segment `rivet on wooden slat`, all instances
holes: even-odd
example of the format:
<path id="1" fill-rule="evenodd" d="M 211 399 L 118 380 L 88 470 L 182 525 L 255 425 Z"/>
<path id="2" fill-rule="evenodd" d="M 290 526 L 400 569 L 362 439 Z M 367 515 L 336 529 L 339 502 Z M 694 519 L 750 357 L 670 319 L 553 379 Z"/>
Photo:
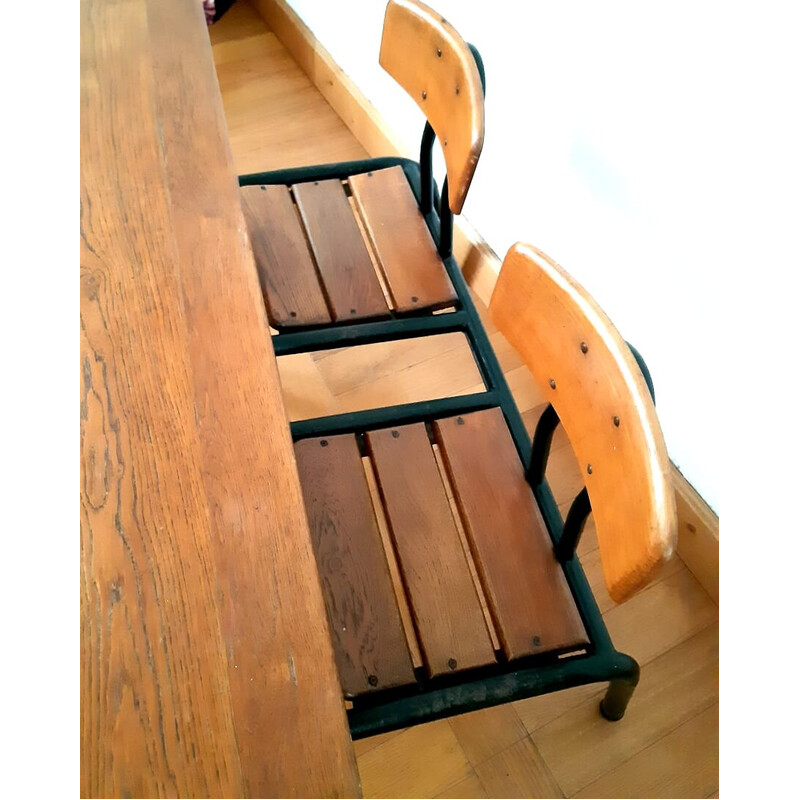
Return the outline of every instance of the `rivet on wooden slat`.
<path id="1" fill-rule="evenodd" d="M 593 465 L 589 464 L 587 466 L 587 473 L 591 475 L 593 471 L 592 466 Z"/>
<path id="2" fill-rule="evenodd" d="M 424 90 L 423 90 L 421 95 L 423 100 L 425 100 L 427 97 L 427 92 Z"/>
<path id="3" fill-rule="evenodd" d="M 555 389 L 556 387 L 556 383 L 554 379 L 550 379 L 549 384 L 549 385 L 551 389 Z"/>
<path id="4" fill-rule="evenodd" d="M 293 311 L 289 311 L 290 317 L 295 318 L 297 317 L 297 312 Z"/>
<path id="5" fill-rule="evenodd" d="M 328 446 L 328 441 L 324 439 L 322 440 L 320 440 L 320 445 L 321 447 L 325 447 Z"/>
<path id="6" fill-rule="evenodd" d="M 451 670 L 455 670 L 457 667 L 457 661 L 455 658 L 451 658 L 447 661 L 448 665 Z"/>
<path id="7" fill-rule="evenodd" d="M 442 53 L 441 49 L 437 48 L 437 57 L 441 58 L 442 57 Z"/>
<path id="8" fill-rule="evenodd" d="M 395 438 L 399 438 L 400 434 L 398 430 L 392 430 L 391 433 L 392 437 Z"/>
<path id="9" fill-rule="evenodd" d="M 615 427 L 619 427 L 620 425 L 620 417 L 615 415 L 613 418 L 613 423 Z"/>
<path id="10" fill-rule="evenodd" d="M 418 297 L 416 296 L 412 296 L 411 300 L 413 303 L 417 303 L 418 301 Z"/>
<path id="11" fill-rule="evenodd" d="M 266 186 L 262 185 L 261 184 L 260 188 L 262 191 L 266 191 Z"/>
<path id="12" fill-rule="evenodd" d="M 458 418 L 457 416 L 456 423 L 459 425 L 464 425 L 464 421 L 462 417 L 459 416 Z"/>
<path id="13" fill-rule="evenodd" d="M 588 346 L 585 342 L 581 342 L 580 348 L 582 353 L 585 354 L 588 352 Z"/>
<path id="14" fill-rule="evenodd" d="M 455 94 L 458 95 L 460 94 L 460 87 L 458 86 L 456 86 L 455 90 Z"/>
<path id="15" fill-rule="evenodd" d="M 537 647 L 541 645 L 541 638 L 538 636 L 534 636 L 532 642 L 533 640 L 533 645 Z"/>
<path id="16" fill-rule="evenodd" d="M 378 680 L 377 676 L 373 675 L 369 675 L 368 677 L 368 681 L 371 686 L 377 686 L 378 682 Z"/>
<path id="17" fill-rule="evenodd" d="M 351 315 L 357 314 L 357 309 L 353 308 L 351 308 L 350 311 Z"/>

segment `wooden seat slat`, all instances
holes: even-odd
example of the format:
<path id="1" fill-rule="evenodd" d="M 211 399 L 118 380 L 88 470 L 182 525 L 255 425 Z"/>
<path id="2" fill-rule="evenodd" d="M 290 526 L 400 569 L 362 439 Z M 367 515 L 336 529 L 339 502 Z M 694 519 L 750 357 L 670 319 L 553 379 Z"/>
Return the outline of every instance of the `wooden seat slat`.
<path id="1" fill-rule="evenodd" d="M 479 601 L 432 448 L 423 423 L 370 432 L 366 438 L 375 469 L 402 575 L 409 597 L 425 661 L 430 674 L 434 676 L 493 663 L 495 656 Z"/>
<path id="2" fill-rule="evenodd" d="M 352 696 L 415 682 L 415 676 L 357 444 L 354 435 L 343 435 L 320 439 L 304 439 L 294 445 L 312 539 L 329 619 L 339 675 L 345 695 Z"/>
<path id="3" fill-rule="evenodd" d="M 241 197 L 270 324 L 278 328 L 324 324 L 330 324 L 331 318 L 299 217 L 287 187 L 283 185 L 242 186 Z"/>
<path id="4" fill-rule="evenodd" d="M 434 429 L 463 519 L 464 525 L 504 651 L 509 659 L 555 650 L 577 649 L 587 644 L 587 636 L 562 570 L 553 553 L 552 544 L 500 409 L 495 408 L 435 422 Z"/>
<path id="5" fill-rule="evenodd" d="M 409 312 L 424 309 L 436 309 L 454 305 L 456 295 L 402 168 L 396 167 L 350 176 L 349 181 L 353 195 L 379 263 L 384 273 L 394 306 L 400 312 Z"/>
<path id="6" fill-rule="evenodd" d="M 389 316 L 389 309 L 352 209 L 340 180 L 330 179 L 292 185 L 294 195 L 335 321 L 345 321 Z"/>

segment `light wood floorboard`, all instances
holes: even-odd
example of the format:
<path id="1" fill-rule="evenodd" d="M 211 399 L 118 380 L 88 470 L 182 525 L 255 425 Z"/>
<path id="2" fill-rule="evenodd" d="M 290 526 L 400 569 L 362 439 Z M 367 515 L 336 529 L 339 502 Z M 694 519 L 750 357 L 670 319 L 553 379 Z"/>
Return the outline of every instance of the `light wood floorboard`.
<path id="1" fill-rule="evenodd" d="M 579 554 L 617 648 L 634 656 L 642 666 L 642 677 L 625 720 L 612 724 L 600 718 L 597 708 L 604 687 L 589 686 L 518 702 L 356 742 L 355 747 L 365 797 L 706 797 L 718 793 L 718 608 L 679 559 L 668 564 L 656 583 L 622 606 L 614 606 L 603 586 L 596 539 L 590 522 L 580 543 Z M 366 157 L 362 147 L 246 1 L 240 0 L 210 31 L 235 162 L 240 173 Z M 462 336 L 453 335 L 283 358 L 279 361 L 287 408 L 292 419 L 480 390 L 480 378 Z M 488 332 L 529 430 L 533 430 L 546 398 L 480 306 Z M 566 438 L 559 431 L 554 441 L 548 477 L 563 511 L 583 482 Z"/>

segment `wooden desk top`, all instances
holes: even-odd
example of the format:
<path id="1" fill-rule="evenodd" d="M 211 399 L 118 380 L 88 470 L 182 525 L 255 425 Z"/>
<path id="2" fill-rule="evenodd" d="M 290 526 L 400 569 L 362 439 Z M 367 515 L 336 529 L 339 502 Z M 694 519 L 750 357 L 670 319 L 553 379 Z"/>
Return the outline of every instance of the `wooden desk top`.
<path id="1" fill-rule="evenodd" d="M 246 232 L 200 0 L 83 0 L 81 44 L 81 796 L 302 796 L 357 797 L 359 786 L 263 304 Z"/>

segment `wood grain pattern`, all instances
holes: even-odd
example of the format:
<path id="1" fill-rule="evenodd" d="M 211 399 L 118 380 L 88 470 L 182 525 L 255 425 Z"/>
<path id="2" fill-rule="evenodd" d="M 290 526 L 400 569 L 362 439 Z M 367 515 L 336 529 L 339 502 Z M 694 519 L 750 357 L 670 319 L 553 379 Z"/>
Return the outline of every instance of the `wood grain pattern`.
<path id="1" fill-rule="evenodd" d="M 346 435 L 317 439 L 305 439 L 294 444 L 320 577 L 327 607 L 341 683 L 346 695 L 351 696 L 415 682 L 413 668 L 355 437 Z"/>
<path id="2" fill-rule="evenodd" d="M 489 797 L 504 798 L 520 797 L 561 798 L 565 796 L 538 750 L 529 738 L 524 738 L 486 761 L 476 766 L 476 772 Z"/>
<path id="3" fill-rule="evenodd" d="M 396 553 L 392 542 L 385 510 L 379 491 L 373 463 L 369 457 L 362 456 L 362 463 L 374 509 L 382 544 L 390 575 L 414 669 L 422 668 L 424 664 L 419 643 L 407 594 L 404 588 Z"/>
<path id="4" fill-rule="evenodd" d="M 490 307 L 495 322 L 520 353 L 539 384 L 552 387 L 548 399 L 556 410 L 582 468 L 593 511 L 609 594 L 620 603 L 647 584 L 660 565 L 674 553 L 677 536 L 677 514 L 666 448 L 649 391 L 629 347 L 599 306 L 575 280 L 543 253 L 519 242 L 507 252 Z"/>
<path id="5" fill-rule="evenodd" d="M 604 617 L 610 636 L 621 652 L 629 652 L 635 647 L 636 656 L 641 664 L 667 651 L 710 624 L 718 616 L 718 608 L 685 566 L 681 565 L 677 572 L 664 578 L 651 586 L 624 605 L 614 607 Z M 658 625 L 651 624 L 653 619 L 658 619 Z"/>
<path id="6" fill-rule="evenodd" d="M 331 323 L 331 318 L 299 217 L 287 187 L 282 185 L 241 187 L 242 202 L 270 323 L 277 328 Z"/>
<path id="7" fill-rule="evenodd" d="M 662 656 L 642 665 L 641 679 L 631 702 L 625 726 L 609 726 L 597 712 L 597 697 L 593 697 L 532 732 L 531 738 L 548 764 L 555 778 L 566 794 L 571 796 L 608 771 L 616 768 L 679 726 L 695 717 L 717 701 L 719 694 L 718 630 L 716 625 L 711 625 Z M 716 747 L 709 747 L 706 752 L 716 752 Z"/>
<path id="8" fill-rule="evenodd" d="M 370 432 L 366 437 L 403 577 L 409 596 L 426 664 L 432 676 L 494 663 L 494 653 L 476 592 L 424 424 L 416 424 Z"/>
<path id="9" fill-rule="evenodd" d="M 238 0 L 219 22 L 208 29 L 218 67 L 217 71 L 237 173 L 244 174 L 282 168 L 361 159 L 367 157 L 366 151 L 352 136 L 344 122 L 328 104 L 322 101 L 313 81 L 301 71 L 277 35 L 266 28 L 260 18 L 250 36 L 234 40 L 226 31 L 231 23 L 255 10 L 245 0 Z"/>
<path id="10" fill-rule="evenodd" d="M 367 249 L 340 180 L 324 180 L 293 185 L 293 191 L 323 283 L 335 321 L 351 320 L 388 316 L 388 307 Z"/>
<path id="11" fill-rule="evenodd" d="M 475 61 L 466 43 L 443 17 L 418 0 L 390 0 L 387 6 L 379 59 L 381 65 L 408 93 L 424 113 L 441 143 L 447 169 L 450 208 L 456 214 L 460 213 L 483 145 L 484 131 L 484 106 L 482 86 Z"/>
<path id="12" fill-rule="evenodd" d="M 259 13 L 305 74 L 326 101 L 320 109 L 308 107 L 295 111 L 294 96 L 287 102 L 289 112 L 281 122 L 281 130 L 313 115 L 313 120 L 308 127 L 320 132 L 315 138 L 319 156 L 296 155 L 296 149 L 305 145 L 311 137 L 292 136 L 294 128 L 289 128 L 279 148 L 270 139 L 260 147 L 252 145 L 257 135 L 263 139 L 274 134 L 266 123 L 257 127 L 251 120 L 271 113 L 278 103 L 253 105 L 244 99 L 234 105 L 226 100 L 226 110 L 236 123 L 231 132 L 238 163 L 246 163 L 241 172 L 282 166 L 273 159 L 278 148 L 286 159 L 285 165 L 336 162 L 370 156 L 398 155 L 417 159 L 418 153 L 407 146 L 396 134 L 360 89 L 345 73 L 285 0 L 251 0 Z M 499 258 L 466 219 L 459 217 L 454 220 L 454 254 L 470 286 L 487 305 L 499 271 Z M 324 125 L 324 112 L 334 109 L 351 133 L 351 146 L 362 145 L 362 155 L 343 155 L 337 158 L 332 151 L 334 143 L 340 145 L 340 137 Z M 238 128 L 252 129 L 252 134 L 239 144 Z M 228 70 L 223 70 L 220 79 L 225 93 Z M 233 86 L 238 101 L 242 82 Z M 261 154 L 261 163 L 255 160 L 254 151 Z M 212 41 L 215 34 L 216 25 L 211 31 Z"/>
<path id="13" fill-rule="evenodd" d="M 119 3 L 86 0 L 81 7 L 81 375 L 82 379 L 81 598 L 81 796 L 257 796 L 290 794 L 352 796 L 359 788 L 312 551 L 254 264 L 249 253 L 202 10 L 191 0 L 163 4 L 138 0 Z M 292 727 L 273 725 L 275 717 L 294 719 Z M 276 758 L 263 759 L 265 746 Z"/>
<path id="14" fill-rule="evenodd" d="M 347 397 L 347 408 L 361 396 L 366 402 L 368 393 L 389 398 L 394 391 L 395 399 L 391 404 L 445 395 L 432 393 L 436 391 L 453 391 L 453 384 L 458 381 L 465 391 L 479 385 L 475 391 L 484 391 L 480 373 L 476 366 L 466 337 L 461 332 L 376 343 L 315 354 L 315 359 L 324 378 L 336 396 Z M 398 373 L 402 373 L 403 381 L 398 381 Z"/>
<path id="15" fill-rule="evenodd" d="M 468 798 L 487 798 L 488 796 L 485 789 L 477 775 L 473 773 L 467 777 L 448 786 L 441 792 L 433 796 L 436 798 L 458 798 L 461 800 Z"/>
<path id="16" fill-rule="evenodd" d="M 417 154 L 406 147 L 361 91 L 336 63 L 325 48 L 284 0 L 253 0 L 253 4 L 327 102 L 321 104 L 320 111 L 334 109 L 350 130 L 352 147 L 359 141 L 369 156 L 395 155 L 416 158 Z M 716 598 L 718 591 L 718 525 L 713 511 L 688 484 L 676 480 L 675 487 L 679 501 L 678 512 L 680 527 L 677 550 L 682 557 L 682 539 L 693 539 L 686 550 L 686 559 L 706 590 Z M 487 306 L 499 275 L 500 259 L 479 233 L 461 216 L 454 221 L 454 255 L 471 290 Z M 317 139 L 318 156 L 301 163 L 325 163 L 362 157 L 358 155 L 335 157 L 332 147 L 336 137 L 326 130 Z M 276 149 L 271 142 L 264 144 L 261 159 L 248 172 L 262 167 L 274 157 Z M 297 160 L 293 152 L 298 141 L 287 134 L 282 150 L 294 165 Z M 262 107 L 250 104 L 244 109 L 237 108 L 237 117 L 252 115 Z M 242 159 L 251 159 L 252 151 L 249 142 L 242 147 Z M 316 109 L 304 109 L 296 115 L 315 113 Z M 315 118 L 314 128 L 323 131 L 323 125 Z M 697 525 L 698 520 L 707 520 L 711 525 Z M 696 502 L 698 514 L 693 513 L 692 507 Z M 688 525 L 695 526 L 695 533 L 689 531 Z M 258 133 L 264 137 L 263 124 Z M 294 117 L 293 107 L 288 116 Z"/>
<path id="17" fill-rule="evenodd" d="M 552 545 L 500 410 L 491 409 L 435 422 L 434 429 L 462 516 L 464 524 L 503 648 L 509 658 L 564 648 L 578 648 L 587 642 L 586 634 L 562 571 L 553 554 Z"/>
<path id="18" fill-rule="evenodd" d="M 454 303 L 456 295 L 401 166 L 391 168 L 350 176 L 349 181 L 355 201 L 379 264 L 386 279 L 395 309 L 401 312 L 448 307 Z"/>
<path id="19" fill-rule="evenodd" d="M 194 468 L 201 460 L 192 418 L 191 362 L 187 354 L 185 326 L 172 298 L 181 298 L 169 221 L 169 203 L 155 131 L 153 75 L 126 76 L 124 58 L 105 58 L 104 51 L 122 25 L 132 52 L 145 51 L 148 41 L 146 6 L 81 5 L 81 74 L 81 623 L 81 797 L 236 795 L 242 791 L 242 778 L 229 702 L 229 686 L 215 593 L 214 554 L 208 531 L 202 481 Z M 107 142 L 119 131 L 123 135 L 117 146 L 124 152 L 138 143 L 136 161 L 117 158 Z M 135 140 L 127 123 L 128 113 L 138 117 Z M 191 679 L 173 683 L 171 674 L 185 674 Z M 180 586 L 192 586 L 191 604 Z M 159 480 L 159 473 L 169 470 L 173 480 Z M 147 352 L 133 343 L 150 340 Z M 195 756 L 204 766 L 198 770 L 192 762 Z"/>
<path id="20" fill-rule="evenodd" d="M 451 484 L 447 476 L 447 470 L 439 446 L 435 444 L 432 447 L 439 471 L 442 478 L 453 518 L 467 563 L 472 580 L 478 594 L 480 605 L 492 644 L 492 648 L 497 652 L 501 650 L 500 642 L 481 581 L 463 524 L 458 506 L 454 496 Z"/>
<path id="21" fill-rule="evenodd" d="M 496 755 L 526 736 L 527 732 L 511 703 L 482 709 L 450 718 L 449 722 L 471 764 L 475 766 Z"/>
<path id="22" fill-rule="evenodd" d="M 438 720 L 431 723 L 412 727 L 369 751 L 360 759 L 359 766 L 366 796 L 380 796 L 388 798 L 430 798 L 440 789 L 463 780 L 472 774 L 472 769 L 446 720 Z M 419 754 L 424 754 L 425 769 L 408 769 L 409 760 Z"/>
<path id="23" fill-rule="evenodd" d="M 369 101 L 285 0 L 250 0 L 264 22 L 291 55 L 293 70 L 316 88 L 316 106 L 297 112 L 293 108 L 281 118 L 292 123 L 303 120 L 304 141 L 318 156 L 308 163 L 322 164 L 381 155 L 414 155 L 393 131 L 386 126 L 374 105 Z M 330 144 L 328 130 L 320 130 L 317 123 L 324 109 L 335 117 L 348 137 L 350 145 L 360 147 L 361 155 L 348 158 L 332 158 L 327 153 Z M 281 157 L 291 157 L 297 144 L 291 131 L 281 143 Z M 304 123 L 310 113 L 314 115 L 313 123 Z M 262 147 L 261 152 L 269 158 L 268 147 Z M 214 38 L 214 27 L 210 33 Z"/>
<path id="24" fill-rule="evenodd" d="M 574 795 L 577 798 L 610 798 L 633 797 L 662 798 L 701 798 L 711 796 L 719 790 L 719 703 L 699 714 L 653 744 L 633 756 L 622 765 L 612 770 Z"/>
<path id="25" fill-rule="evenodd" d="M 259 8 L 273 9 L 270 19 L 289 22 L 272 27 L 299 61 L 295 65 L 282 48 L 268 48 L 258 57 L 225 62 L 221 74 L 232 145 L 240 172 L 299 163 L 322 163 L 359 157 L 343 151 L 359 149 L 354 136 L 361 138 L 372 156 L 395 152 L 379 142 L 384 131 L 370 126 L 369 116 L 352 102 L 353 87 L 325 51 L 302 24 L 282 0 L 256 0 Z M 407 733 L 423 732 L 425 739 L 409 738 L 407 745 L 393 749 L 391 740 L 403 735 L 397 732 L 355 742 L 366 797 L 422 796 L 461 797 L 482 796 L 479 780 L 469 770 L 469 740 L 478 734 L 457 729 L 453 719 L 416 727 Z M 645 685 L 641 683 L 623 728 L 631 723 L 660 730 L 661 720 L 669 718 L 673 693 L 687 690 L 697 678 L 692 663 L 696 655 L 681 652 L 659 678 L 667 688 L 660 701 L 645 692 L 640 703 L 636 698 Z M 588 686 L 589 695 L 574 702 L 573 694 L 582 690 L 569 690 L 512 704 L 522 714 L 522 704 L 536 703 L 535 727 L 551 721 L 576 704 L 586 704 L 586 718 L 575 715 L 570 723 L 576 734 L 595 716 L 603 685 Z M 639 610 L 638 601 L 650 594 L 650 589 L 614 610 L 616 630 L 631 628 L 623 638 L 631 653 L 638 658 L 641 639 L 644 654 L 653 653 L 653 628 L 649 616 L 655 603 Z M 456 250 L 459 263 L 463 263 L 480 312 L 489 299 L 501 261 L 483 245 L 488 257 L 476 263 L 469 254 L 462 260 L 458 246 L 458 233 L 464 217 L 456 219 Z M 704 617 L 709 600 L 693 580 L 658 598 L 665 608 L 678 609 L 688 618 L 697 610 Z M 539 399 L 529 397 L 528 387 L 518 378 L 522 375 L 532 383 L 529 371 L 523 366 L 511 375 L 512 389 L 521 411 L 543 403 L 546 395 L 540 391 Z M 394 366 L 397 385 L 402 392 L 404 376 L 413 373 L 414 362 L 405 358 L 406 350 L 398 350 L 391 359 L 380 357 L 380 369 L 389 374 Z M 678 764 L 670 764 L 670 771 L 683 772 L 715 750 L 713 740 L 697 741 L 694 751 Z M 209 30 L 212 41 L 249 8 L 247 0 L 239 0 L 224 17 Z M 319 375 L 309 382 L 299 378 L 291 383 L 292 395 L 312 403 L 320 385 Z M 649 769 L 639 770 L 641 791 L 632 786 L 632 794 L 647 794 L 652 788 L 647 775 L 660 773 L 660 751 L 649 762 Z M 517 790 L 521 795 L 534 796 L 540 785 L 536 776 L 515 770 Z M 548 752 L 547 764 L 555 774 L 562 760 L 573 763 L 574 753 L 563 747 Z M 673 623 L 659 650 L 679 643 L 687 628 Z M 596 538 L 587 528 L 578 551 L 597 554 Z M 325 121 L 325 115 L 333 117 L 332 106 L 352 130 L 352 136 L 341 122 L 338 135 Z M 590 750 L 583 757 L 596 763 L 600 775 L 607 757 L 604 751 Z M 466 770 L 459 779 L 442 762 L 463 764 L 466 758 Z M 505 371 L 510 369 L 502 359 L 502 333 L 491 339 Z M 685 689 L 672 684 L 672 677 L 692 672 Z M 482 715 L 466 716 L 463 728 L 483 725 Z M 363 380 L 369 380 L 370 368 L 367 360 L 358 367 Z M 560 485 L 551 485 L 558 500 L 567 498 Z M 299 70 L 305 69 L 320 91 L 314 90 Z M 267 30 L 259 19 L 251 36 Z M 487 333 L 496 331 L 485 311 Z M 620 760 L 633 757 L 631 748 L 624 749 Z M 375 114 L 374 107 L 365 101 L 364 110 Z M 620 616 L 630 616 L 629 624 L 621 625 Z M 423 359 L 428 355 L 416 351 L 412 357 Z M 236 131 L 249 132 L 247 136 L 236 136 Z M 489 278 L 483 281 L 483 265 Z M 370 750 L 368 761 L 361 759 Z"/>

